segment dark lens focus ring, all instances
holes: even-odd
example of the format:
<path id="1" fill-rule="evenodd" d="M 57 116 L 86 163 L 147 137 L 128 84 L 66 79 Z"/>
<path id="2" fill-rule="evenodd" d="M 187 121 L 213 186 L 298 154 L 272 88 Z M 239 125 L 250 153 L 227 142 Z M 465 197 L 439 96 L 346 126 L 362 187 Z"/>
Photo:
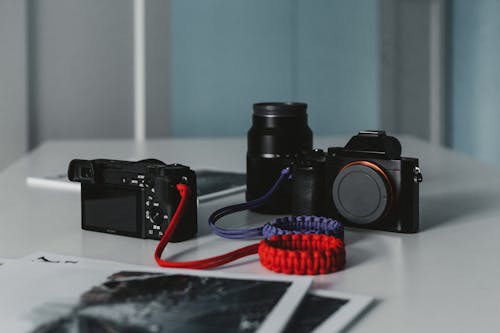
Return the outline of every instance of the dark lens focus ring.
<path id="1" fill-rule="evenodd" d="M 264 103 L 255 103 L 253 106 L 253 113 L 255 116 L 266 117 L 297 117 L 306 115 L 307 105 L 306 103 L 297 103 L 269 102 Z"/>

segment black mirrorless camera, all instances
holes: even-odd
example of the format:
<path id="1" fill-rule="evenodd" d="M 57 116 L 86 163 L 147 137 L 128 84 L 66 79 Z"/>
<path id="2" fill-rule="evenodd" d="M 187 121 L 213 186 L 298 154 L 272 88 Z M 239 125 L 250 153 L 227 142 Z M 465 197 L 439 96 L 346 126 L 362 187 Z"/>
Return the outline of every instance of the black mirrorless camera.
<path id="1" fill-rule="evenodd" d="M 274 193 L 267 205 L 253 210 L 258 212 L 275 214 L 290 213 L 297 215 L 318 215 L 336 218 L 348 226 L 397 232 L 412 233 L 418 232 L 419 224 L 419 183 L 423 180 L 417 158 L 401 157 L 401 144 L 395 137 L 387 136 L 384 131 L 364 131 L 352 137 L 345 147 L 330 147 L 326 153 L 321 150 L 311 150 L 312 140 L 305 113 L 307 105 L 302 103 L 259 103 L 254 106 L 253 125 L 248 134 L 247 175 L 247 199 L 253 199 L 263 195 L 273 184 L 283 167 L 292 166 L 292 181 L 284 184 L 280 192 Z M 281 126 L 286 121 L 287 126 Z"/>
<path id="2" fill-rule="evenodd" d="M 82 229 L 116 234 L 141 238 L 160 239 L 165 231 L 180 201 L 180 195 L 176 188 L 177 183 L 185 183 L 190 187 L 191 191 L 182 219 L 171 238 L 173 242 L 186 240 L 194 236 L 197 231 L 197 220 L 196 175 L 189 167 L 178 164 L 166 164 L 158 160 L 150 159 L 134 162 L 102 159 L 88 160 L 75 159 L 70 162 L 68 170 L 68 178 L 72 181 L 81 182 Z"/>
<path id="3" fill-rule="evenodd" d="M 324 182 L 322 192 L 322 214 L 328 216 L 336 218 L 348 226 L 359 227 L 406 233 L 417 233 L 419 228 L 419 184 L 422 180 L 422 176 L 417 158 L 401 157 L 401 144 L 395 137 L 387 136 L 384 131 L 364 131 L 351 138 L 345 147 L 335 147 L 329 148 L 325 159 L 324 170 L 314 170 L 314 172 L 324 172 Z"/>

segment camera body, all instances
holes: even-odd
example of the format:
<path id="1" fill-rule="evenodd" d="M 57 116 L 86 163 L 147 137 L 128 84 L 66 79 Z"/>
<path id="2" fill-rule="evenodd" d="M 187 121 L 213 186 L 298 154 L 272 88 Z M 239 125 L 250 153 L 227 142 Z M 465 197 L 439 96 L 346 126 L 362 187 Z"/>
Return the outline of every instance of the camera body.
<path id="1" fill-rule="evenodd" d="M 197 220 L 196 175 L 189 167 L 178 164 L 166 164 L 158 160 L 150 159 L 134 162 L 104 159 L 87 160 L 75 159 L 70 162 L 68 170 L 68 178 L 72 181 L 81 182 L 82 229 L 109 233 L 141 238 L 160 239 L 165 231 L 181 199 L 180 195 L 176 188 L 177 183 L 186 183 L 191 189 L 191 195 L 188 200 L 182 219 L 172 236 L 171 241 L 176 242 L 186 240 L 193 237 L 197 231 Z"/>
<path id="2" fill-rule="evenodd" d="M 320 215 L 335 218 L 349 226 L 405 233 L 416 233 L 419 228 L 419 183 L 423 180 L 417 158 L 401 157 L 401 144 L 395 137 L 387 136 L 384 131 L 364 131 L 352 137 L 345 147 L 330 147 L 327 153 L 317 150 L 303 154 L 292 166 L 292 213 Z"/>
<path id="3" fill-rule="evenodd" d="M 387 135 L 382 131 L 364 131 L 353 137 L 345 147 L 333 147 L 328 149 L 325 162 L 324 214 L 338 219 L 346 225 L 365 228 L 405 233 L 417 233 L 419 228 L 419 184 L 422 180 L 418 158 L 401 157 L 401 145 L 396 138 Z"/>
<path id="4" fill-rule="evenodd" d="M 290 164 L 292 177 L 291 182 L 291 210 L 288 212 L 294 215 L 310 215 L 327 216 L 324 214 L 325 198 L 325 177 L 326 155 L 322 149 L 315 149 L 310 151 L 304 151 Z"/>

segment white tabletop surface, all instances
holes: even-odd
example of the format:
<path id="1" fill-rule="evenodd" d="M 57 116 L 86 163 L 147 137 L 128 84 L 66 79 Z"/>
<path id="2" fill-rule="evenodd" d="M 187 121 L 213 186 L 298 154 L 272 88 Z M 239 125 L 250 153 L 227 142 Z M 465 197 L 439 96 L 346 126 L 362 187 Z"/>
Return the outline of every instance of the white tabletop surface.
<path id="1" fill-rule="evenodd" d="M 314 278 L 314 287 L 373 296 L 377 301 L 349 330 L 353 332 L 500 332 L 500 170 L 478 162 L 466 156 L 410 138 L 401 138 L 404 156 L 419 157 L 424 179 L 420 189 L 421 229 L 419 234 L 407 235 L 387 232 L 350 229 L 346 231 L 347 266 L 343 271 Z M 53 175 L 65 172 L 69 161 L 74 158 L 92 159 L 96 158 L 137 159 L 152 157 L 168 162 L 184 163 L 194 168 L 213 168 L 231 171 L 245 171 L 246 140 L 242 138 L 222 139 L 181 139 L 153 140 L 140 144 L 125 140 L 87 141 L 61 141 L 47 142 L 0 173 L 0 257 L 16 258 L 38 250 L 154 266 L 153 251 L 158 242 L 80 230 L 80 193 L 29 187 L 24 183 L 27 176 Z M 209 203 L 199 208 L 199 233 L 196 239 L 167 246 L 167 256 L 173 260 L 190 260 L 219 254 L 253 242 L 222 239 L 209 233 L 207 225 L 207 217 L 214 209 L 243 200 L 245 196 L 241 194 Z M 264 274 L 275 274 L 260 266 L 256 255 L 219 268 L 227 271 Z M 221 225 L 239 226 L 266 222 L 272 217 L 245 212 L 229 216 L 221 221 Z M 344 146 L 347 137 L 339 138 L 321 138 L 315 141 L 315 147 Z"/>

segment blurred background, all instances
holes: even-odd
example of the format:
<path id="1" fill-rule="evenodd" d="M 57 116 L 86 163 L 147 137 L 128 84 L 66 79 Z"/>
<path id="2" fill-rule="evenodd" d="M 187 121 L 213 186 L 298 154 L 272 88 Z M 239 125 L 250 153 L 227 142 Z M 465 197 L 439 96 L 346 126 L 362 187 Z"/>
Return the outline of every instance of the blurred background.
<path id="1" fill-rule="evenodd" d="M 252 103 L 262 101 L 300 101 L 309 103 L 310 126 L 316 135 L 352 135 L 363 129 L 384 129 L 394 134 L 408 134 L 467 153 L 483 161 L 500 164 L 500 145 L 496 144 L 496 132 L 500 119 L 500 0 L 273 0 L 0 0 L 0 169 L 4 168 L 28 151 L 47 140 L 137 137 L 137 92 L 134 88 L 137 83 L 138 53 L 144 67 L 143 106 L 146 138 L 245 136 L 250 125 Z M 137 16 L 142 14 L 143 34 L 137 35 Z"/>

